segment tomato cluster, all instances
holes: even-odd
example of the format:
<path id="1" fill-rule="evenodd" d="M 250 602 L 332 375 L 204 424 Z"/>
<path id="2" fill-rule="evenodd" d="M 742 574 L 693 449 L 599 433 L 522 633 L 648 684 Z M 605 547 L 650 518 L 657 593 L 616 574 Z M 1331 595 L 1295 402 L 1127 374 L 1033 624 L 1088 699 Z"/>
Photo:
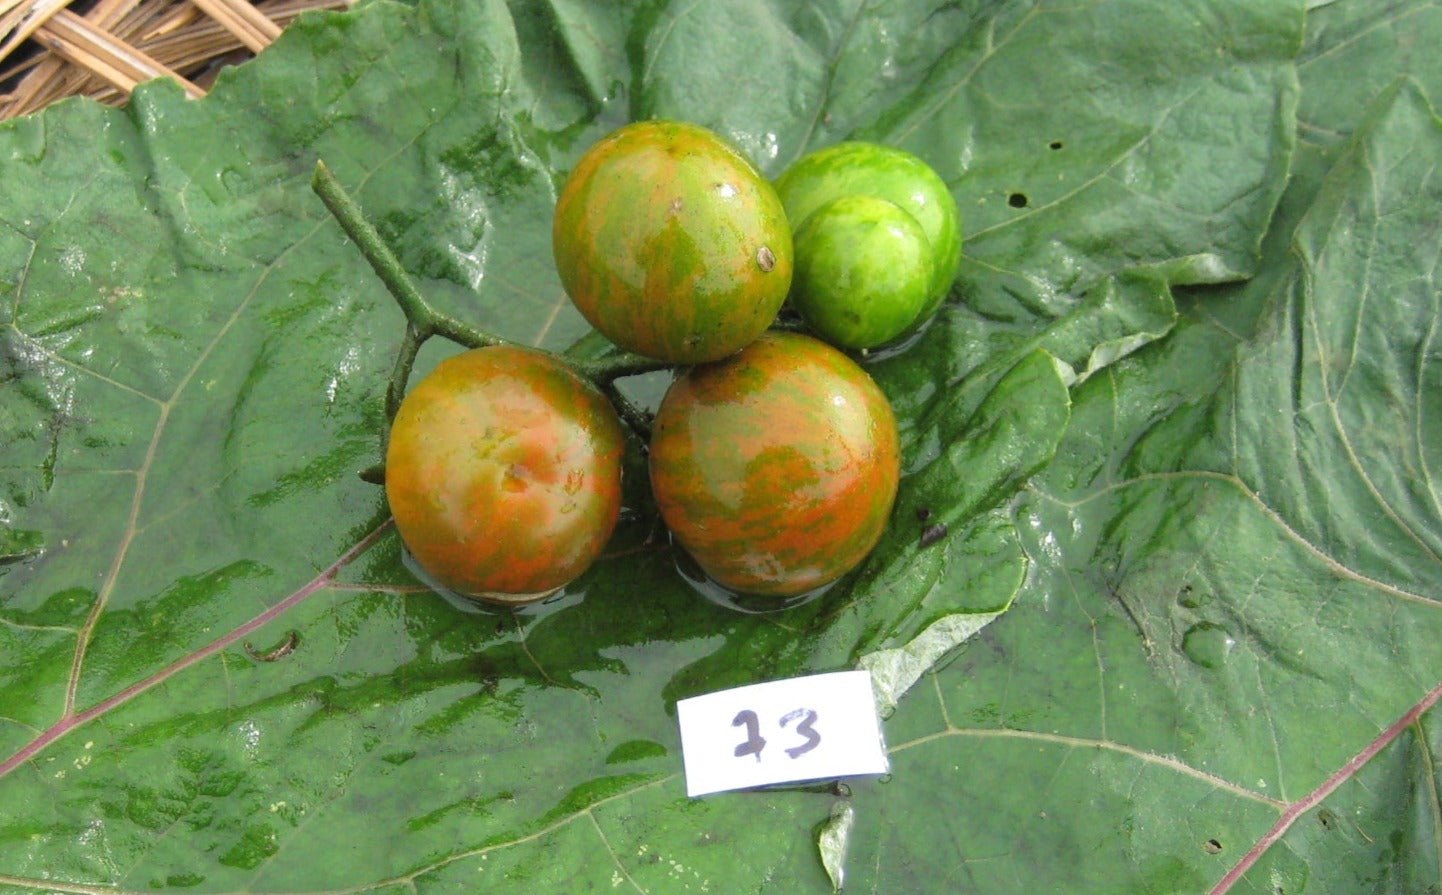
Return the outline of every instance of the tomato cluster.
<path id="1" fill-rule="evenodd" d="M 844 348 L 871 348 L 900 338 L 935 312 L 955 276 L 961 248 L 956 206 L 937 175 L 915 156 L 872 144 L 844 143 L 805 157 L 773 185 L 726 141 L 696 125 L 654 120 L 628 125 L 595 144 L 577 164 L 558 197 L 553 227 L 554 258 L 566 293 L 594 328 L 623 349 L 680 368 L 653 418 L 648 448 L 649 478 L 660 516 L 676 542 L 714 582 L 737 593 L 787 597 L 821 588 L 858 566 L 880 540 L 892 510 L 901 474 L 896 420 L 884 393 Z M 544 352 L 499 344 L 475 349 L 444 362 L 405 397 L 394 420 L 387 451 L 385 488 L 400 534 L 419 565 L 442 585 L 466 594 L 524 602 L 552 592 L 583 572 L 601 552 L 619 517 L 624 429 L 610 400 L 566 361 Z M 771 327 L 788 299 L 817 337 Z"/>

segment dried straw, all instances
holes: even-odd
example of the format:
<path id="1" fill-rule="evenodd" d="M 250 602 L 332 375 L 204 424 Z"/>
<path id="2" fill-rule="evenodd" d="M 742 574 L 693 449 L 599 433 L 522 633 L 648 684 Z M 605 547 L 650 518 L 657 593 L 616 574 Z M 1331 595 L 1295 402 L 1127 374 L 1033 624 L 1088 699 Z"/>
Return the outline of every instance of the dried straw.
<path id="1" fill-rule="evenodd" d="M 262 0 L 256 6 L 246 0 L 97 0 L 81 15 L 68 9 L 73 0 L 0 0 L 0 92 L 0 120 L 36 111 L 66 96 L 85 95 L 110 104 L 122 104 L 139 82 L 157 77 L 174 77 L 192 98 L 203 95 L 220 67 L 243 60 L 267 47 L 295 17 L 307 9 L 348 7 L 353 0 Z"/>

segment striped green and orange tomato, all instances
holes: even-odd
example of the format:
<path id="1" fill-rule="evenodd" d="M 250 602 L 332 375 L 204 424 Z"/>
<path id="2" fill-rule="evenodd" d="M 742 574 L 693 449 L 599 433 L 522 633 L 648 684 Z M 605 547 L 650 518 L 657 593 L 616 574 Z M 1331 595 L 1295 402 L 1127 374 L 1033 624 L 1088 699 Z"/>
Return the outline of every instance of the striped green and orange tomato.
<path id="1" fill-rule="evenodd" d="M 563 286 L 577 308 L 596 329 L 619 346 L 679 365 L 715 360 L 740 350 L 770 326 L 785 299 L 792 276 L 792 242 L 785 211 L 771 184 L 740 153 L 714 133 L 697 125 L 672 121 L 644 121 L 625 126 L 599 141 L 581 158 L 559 194 L 553 225 L 553 252 Z"/>
<path id="2" fill-rule="evenodd" d="M 885 395 L 862 368 L 840 351 L 809 336 L 772 330 L 733 357 L 690 369 L 672 384 L 658 409 L 650 446 L 650 477 L 661 516 L 676 540 L 714 581 L 739 593 L 791 596 L 828 584 L 858 565 L 876 545 L 890 516 L 899 481 L 899 443 L 895 418 Z"/>
<path id="3" fill-rule="evenodd" d="M 386 494 L 401 537 L 417 563 L 441 585 L 468 595 L 517 602 L 542 598 L 586 571 L 607 543 L 619 516 L 624 434 L 613 407 L 595 387 L 548 353 L 512 345 L 474 349 L 443 361 L 406 395 L 392 426 L 386 454 Z"/>

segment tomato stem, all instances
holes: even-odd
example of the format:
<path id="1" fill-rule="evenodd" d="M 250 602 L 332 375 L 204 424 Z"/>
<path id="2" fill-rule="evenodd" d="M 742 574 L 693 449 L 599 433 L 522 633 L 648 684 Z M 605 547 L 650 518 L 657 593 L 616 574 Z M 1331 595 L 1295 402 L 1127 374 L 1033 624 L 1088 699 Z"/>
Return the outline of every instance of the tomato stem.
<path id="1" fill-rule="evenodd" d="M 648 414 L 621 392 L 613 380 L 600 384 L 601 388 L 617 411 L 619 417 L 644 443 L 649 441 L 651 433 L 651 420 Z"/>
<path id="2" fill-rule="evenodd" d="M 590 359 L 583 359 L 572 357 L 562 357 L 563 361 L 570 366 L 579 374 L 603 388 L 616 379 L 672 368 L 674 364 L 629 352 L 620 352 L 605 357 Z"/>
<path id="3" fill-rule="evenodd" d="M 386 423 L 382 438 L 383 450 L 389 439 L 389 428 L 405 395 L 409 376 L 422 345 L 433 336 L 440 336 L 469 349 L 511 344 L 500 336 L 447 315 L 427 303 L 393 251 L 325 163 L 317 161 L 311 186 L 388 290 L 406 317 L 407 325 L 386 393 Z M 556 355 L 562 361 L 610 395 L 623 419 L 644 438 L 649 429 L 649 421 L 612 385 L 616 379 L 671 367 L 668 363 L 628 352 L 616 352 L 593 360 Z"/>
<path id="4" fill-rule="evenodd" d="M 407 379 L 425 339 L 424 335 L 413 322 L 408 321 L 406 328 L 393 370 L 386 397 L 386 412 L 387 428 L 398 412 L 404 396 Z"/>
<path id="5" fill-rule="evenodd" d="M 401 263 L 358 205 L 323 161 L 317 161 L 311 186 L 366 259 L 398 304 L 421 343 L 433 335 L 439 335 L 465 347 L 482 347 L 509 344 L 508 340 L 481 328 L 475 327 L 437 310 L 423 298 Z M 604 358 L 586 361 L 568 357 L 562 359 L 581 374 L 600 384 L 619 378 L 665 368 L 671 364 L 628 352 L 620 352 Z"/>
<path id="6" fill-rule="evenodd" d="M 409 322 L 417 331 L 422 342 L 432 335 L 441 335 L 466 347 L 482 347 L 508 343 L 504 339 L 484 330 L 470 326 L 438 311 L 425 301 L 393 252 L 356 203 L 323 161 L 317 161 L 312 180 L 312 187 L 366 259 L 398 304 Z"/>

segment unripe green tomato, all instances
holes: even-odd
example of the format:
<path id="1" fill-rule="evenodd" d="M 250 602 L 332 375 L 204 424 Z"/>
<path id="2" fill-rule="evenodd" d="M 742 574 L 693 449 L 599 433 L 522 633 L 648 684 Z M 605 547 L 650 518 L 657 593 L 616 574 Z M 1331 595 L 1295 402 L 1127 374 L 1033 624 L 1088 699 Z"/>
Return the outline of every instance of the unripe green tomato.
<path id="1" fill-rule="evenodd" d="M 863 194 L 836 198 L 810 214 L 794 236 L 796 268 L 790 302 L 817 334 L 832 344 L 855 349 L 872 348 L 894 340 L 910 329 L 929 302 L 933 276 L 932 251 L 925 233 L 913 217 L 889 201 Z"/>
<path id="2" fill-rule="evenodd" d="M 653 358 L 684 364 L 720 359 L 744 347 L 772 323 L 789 290 L 793 266 L 791 233 L 783 207 L 772 186 L 740 153 L 711 131 L 696 125 L 671 121 L 646 121 L 628 125 L 603 138 L 584 155 L 567 180 L 558 199 L 553 226 L 553 253 L 563 286 L 577 308 L 596 329 L 617 345 Z"/>
<path id="3" fill-rule="evenodd" d="M 613 407 L 595 387 L 547 352 L 514 346 L 473 349 L 443 361 L 407 394 L 393 423 L 386 454 L 385 492 L 401 538 L 419 565 L 440 584 L 464 594 L 518 602 L 544 597 L 584 572 L 599 555 L 613 531 L 619 515 L 624 434 Z"/>
<path id="4" fill-rule="evenodd" d="M 676 540 L 715 582 L 738 593 L 795 596 L 832 582 L 861 563 L 879 540 L 891 513 L 899 481 L 899 437 L 890 402 L 863 369 L 841 351 L 809 336 L 772 330 L 732 357 L 692 368 L 673 382 L 657 410 L 650 447 L 650 478 L 660 514 Z"/>
<path id="5" fill-rule="evenodd" d="M 933 314 L 947 295 L 960 267 L 962 241 L 960 215 L 955 201 L 942 178 L 920 158 L 901 149 L 868 142 L 854 141 L 835 144 L 802 157 L 778 178 L 775 184 L 793 228 L 798 230 L 812 213 L 835 198 L 851 195 L 866 195 L 890 201 L 915 218 L 925 233 L 933 251 L 933 269 L 927 304 L 918 316 L 917 323 Z"/>

